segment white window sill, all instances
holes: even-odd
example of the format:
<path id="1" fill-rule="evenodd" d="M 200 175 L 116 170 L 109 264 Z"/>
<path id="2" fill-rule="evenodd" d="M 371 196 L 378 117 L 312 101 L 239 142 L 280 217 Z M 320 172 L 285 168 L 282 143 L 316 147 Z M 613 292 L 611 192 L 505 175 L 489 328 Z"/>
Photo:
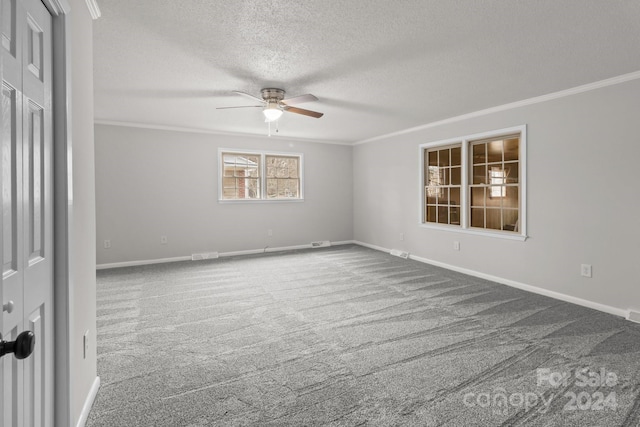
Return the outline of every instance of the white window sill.
<path id="1" fill-rule="evenodd" d="M 297 203 L 304 202 L 304 199 L 296 198 L 289 199 L 218 199 L 218 203 L 225 204 L 245 204 L 250 203 L 248 204 L 255 203 Z"/>
<path id="2" fill-rule="evenodd" d="M 524 241 L 529 237 L 526 235 L 513 232 L 503 231 L 490 231 L 472 228 L 464 228 L 457 226 L 423 223 L 418 224 L 423 228 L 466 234 L 483 236 L 487 237 L 504 239 L 509 240 Z"/>

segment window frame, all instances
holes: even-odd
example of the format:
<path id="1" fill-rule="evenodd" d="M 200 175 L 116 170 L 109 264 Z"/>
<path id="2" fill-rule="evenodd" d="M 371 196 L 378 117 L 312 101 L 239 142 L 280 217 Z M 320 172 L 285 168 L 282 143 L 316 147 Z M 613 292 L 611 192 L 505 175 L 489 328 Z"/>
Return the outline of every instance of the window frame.
<path id="1" fill-rule="evenodd" d="M 287 152 L 225 148 L 218 148 L 218 203 L 281 203 L 304 202 L 304 157 L 302 153 L 294 152 Z M 224 175 L 223 154 L 234 154 L 259 156 L 260 160 L 259 165 L 259 177 L 260 197 L 255 198 L 235 199 L 224 199 Z M 298 172 L 299 186 L 299 197 L 293 198 L 267 198 L 267 187 L 266 156 L 283 157 L 297 157 L 299 168 Z"/>
<path id="2" fill-rule="evenodd" d="M 521 125 L 508 128 L 495 130 L 425 143 L 419 145 L 419 225 L 423 228 L 500 238 L 523 241 L 527 239 L 527 157 L 527 125 Z M 519 134 L 520 138 L 518 155 L 519 171 L 519 199 L 518 232 L 502 230 L 486 229 L 471 227 L 470 222 L 471 213 L 470 198 L 471 187 L 470 182 L 470 151 L 473 143 L 482 140 L 506 136 Z M 426 210 L 425 183 L 425 158 L 427 150 L 451 147 L 459 144 L 461 148 L 461 166 L 460 225 L 455 225 L 429 222 L 425 221 Z"/>

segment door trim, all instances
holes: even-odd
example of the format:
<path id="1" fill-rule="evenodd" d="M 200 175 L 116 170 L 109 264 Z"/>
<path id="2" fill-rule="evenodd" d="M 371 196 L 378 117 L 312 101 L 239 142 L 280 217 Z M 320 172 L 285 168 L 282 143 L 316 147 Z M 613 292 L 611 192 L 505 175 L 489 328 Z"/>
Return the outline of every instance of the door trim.
<path id="1" fill-rule="evenodd" d="M 69 261 L 70 245 L 69 235 L 72 216 L 71 145 L 71 117 L 70 113 L 71 95 L 70 55 L 71 31 L 69 15 L 71 8 L 68 0 L 41 0 L 52 16 L 53 70 L 52 88 L 53 92 L 53 140 L 54 212 L 54 377 L 54 426 L 72 426 L 72 398 L 70 360 L 71 353 L 70 330 L 72 319 L 71 307 L 73 307 L 71 299 L 73 295 Z"/>

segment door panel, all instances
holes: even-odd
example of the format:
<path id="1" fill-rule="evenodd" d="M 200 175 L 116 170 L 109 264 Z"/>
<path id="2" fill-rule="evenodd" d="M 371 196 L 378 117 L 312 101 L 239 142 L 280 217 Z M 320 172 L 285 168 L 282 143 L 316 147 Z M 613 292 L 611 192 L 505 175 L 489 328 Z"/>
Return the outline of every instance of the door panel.
<path id="1" fill-rule="evenodd" d="M 22 420 L 22 410 L 20 410 L 23 400 L 16 397 L 21 397 L 23 393 L 22 370 L 22 365 L 18 359 L 5 357 L 3 362 L 0 362 L 0 379 L 2 379 L 2 387 L 0 390 L 0 406 L 2 410 L 0 419 L 3 423 L 2 426 L 18 426 L 23 425 Z M 3 334 L 4 339 L 11 341 L 15 340 L 19 332 L 17 326 Z"/>
<path id="2" fill-rule="evenodd" d="M 12 313 L 4 311 L 0 319 L 0 332 L 6 341 L 14 341 L 22 331 L 29 330 L 35 333 L 36 343 L 33 354 L 25 360 L 18 360 L 11 355 L 0 358 L 0 420 L 3 426 L 53 426 L 53 252 L 52 160 L 51 61 L 51 17 L 40 0 L 0 0 L 0 75 L 2 82 L 0 132 L 1 141 L 0 184 L 2 199 L 1 233 L 2 285 L 0 289 L 0 299 L 3 305 L 13 301 Z"/>

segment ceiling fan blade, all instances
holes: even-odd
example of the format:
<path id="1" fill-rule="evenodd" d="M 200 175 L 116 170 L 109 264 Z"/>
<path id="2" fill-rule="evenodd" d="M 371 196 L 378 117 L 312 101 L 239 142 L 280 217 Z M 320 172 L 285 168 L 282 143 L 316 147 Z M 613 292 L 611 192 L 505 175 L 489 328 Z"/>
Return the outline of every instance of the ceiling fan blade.
<path id="1" fill-rule="evenodd" d="M 248 106 L 236 106 L 220 107 L 215 108 L 217 109 L 225 109 L 244 108 L 264 108 L 264 106 L 262 105 L 252 105 Z"/>
<path id="2" fill-rule="evenodd" d="M 282 100 L 281 103 L 285 104 L 286 105 L 292 105 L 307 102 L 318 101 L 317 97 L 311 94 L 306 94 L 298 96 Z"/>
<path id="3" fill-rule="evenodd" d="M 232 92 L 249 98 L 253 100 L 257 101 L 264 104 L 265 102 L 264 100 L 254 96 L 245 92 L 239 91 L 234 91 L 236 90 L 232 91 Z"/>
<path id="4" fill-rule="evenodd" d="M 286 106 L 284 108 L 285 111 L 292 112 L 298 114 L 305 115 L 310 117 L 319 118 L 323 116 L 323 113 L 321 113 L 309 110 L 294 107 Z"/>

